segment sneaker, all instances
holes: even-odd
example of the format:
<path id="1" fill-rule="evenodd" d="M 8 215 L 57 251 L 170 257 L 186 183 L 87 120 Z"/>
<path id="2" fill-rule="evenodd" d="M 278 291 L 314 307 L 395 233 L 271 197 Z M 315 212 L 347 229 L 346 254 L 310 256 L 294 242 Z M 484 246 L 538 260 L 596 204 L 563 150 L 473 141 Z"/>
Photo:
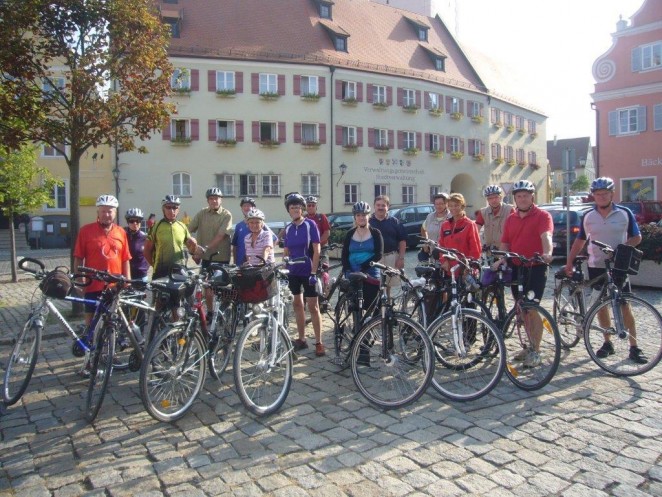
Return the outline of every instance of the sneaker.
<path id="1" fill-rule="evenodd" d="M 597 358 L 605 358 L 615 353 L 613 345 L 610 341 L 605 341 L 601 347 L 596 353 Z M 632 358 L 632 352 L 631 350 L 630 355 Z"/>
<path id="2" fill-rule="evenodd" d="M 325 348 L 323 344 L 321 343 L 316 343 L 315 346 L 315 352 L 316 356 L 321 357 L 326 355 Z"/>
<path id="3" fill-rule="evenodd" d="M 308 348 L 308 345 L 306 340 L 299 339 L 295 339 L 293 343 L 293 347 L 295 351 L 297 351 Z"/>
<path id="4" fill-rule="evenodd" d="M 523 362 L 523 366 L 528 368 L 532 368 L 541 365 L 541 355 L 533 350 L 529 350 Z"/>
<path id="5" fill-rule="evenodd" d="M 629 359 L 638 364 L 645 364 L 648 362 L 648 358 L 644 355 L 640 348 L 636 346 L 630 346 Z"/>
<path id="6" fill-rule="evenodd" d="M 525 348 L 513 356 L 513 361 L 518 362 L 524 362 L 528 355 L 528 350 L 529 349 Z"/>

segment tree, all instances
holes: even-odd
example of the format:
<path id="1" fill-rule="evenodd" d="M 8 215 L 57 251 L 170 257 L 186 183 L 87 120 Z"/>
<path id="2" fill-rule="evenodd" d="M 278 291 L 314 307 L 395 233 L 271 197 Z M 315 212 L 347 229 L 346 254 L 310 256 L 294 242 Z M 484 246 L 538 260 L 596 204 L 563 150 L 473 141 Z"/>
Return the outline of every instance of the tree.
<path id="1" fill-rule="evenodd" d="M 7 148 L 0 152 L 0 208 L 9 220 L 11 273 L 13 282 L 17 282 L 17 273 L 15 235 L 13 219 L 15 215 L 31 211 L 44 204 L 52 204 L 51 192 L 56 185 L 61 185 L 61 182 L 56 179 L 44 168 L 37 168 L 36 163 L 36 147 L 25 145 L 21 148 L 10 152 Z"/>
<path id="2" fill-rule="evenodd" d="M 571 188 L 574 191 L 587 191 L 589 187 L 589 181 L 587 176 L 585 175 L 581 175 L 576 178 L 576 180 L 572 183 Z"/>
<path id="3" fill-rule="evenodd" d="M 173 70 L 166 54 L 170 29 L 157 18 L 153 0 L 5 0 L 0 2 L 0 77 L 3 89 L 0 93 L 0 142 L 15 150 L 24 141 L 44 142 L 63 154 L 70 174 L 71 237 L 75 241 L 79 228 L 79 182 L 80 160 L 85 151 L 101 144 L 117 145 L 119 151 L 135 150 L 135 138 L 144 140 L 166 123 L 173 106 L 165 101 L 170 93 L 170 78 Z"/>

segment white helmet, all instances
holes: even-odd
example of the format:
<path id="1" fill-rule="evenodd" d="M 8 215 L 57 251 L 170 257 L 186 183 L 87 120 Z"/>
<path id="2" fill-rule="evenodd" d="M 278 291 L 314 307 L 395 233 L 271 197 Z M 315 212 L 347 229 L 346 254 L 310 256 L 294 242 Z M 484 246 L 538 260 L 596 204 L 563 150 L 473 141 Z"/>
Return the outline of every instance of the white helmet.
<path id="1" fill-rule="evenodd" d="M 520 191 L 526 191 L 531 193 L 535 193 L 535 187 L 533 183 L 527 180 L 519 180 L 514 183 L 512 187 L 512 195 Z"/>
<path id="2" fill-rule="evenodd" d="M 113 196 L 111 195 L 101 195 L 97 198 L 96 202 L 96 206 L 108 206 L 116 208 L 119 206 L 118 200 Z"/>
<path id="3" fill-rule="evenodd" d="M 265 215 L 262 211 L 258 209 L 253 207 L 248 212 L 246 216 L 247 219 L 258 219 L 264 221 L 265 219 Z"/>
<path id="4" fill-rule="evenodd" d="M 143 219 L 144 219 L 143 211 L 139 208 L 131 208 L 129 209 L 128 209 L 125 215 L 125 219 L 134 219 L 138 218 L 142 220 Z"/>

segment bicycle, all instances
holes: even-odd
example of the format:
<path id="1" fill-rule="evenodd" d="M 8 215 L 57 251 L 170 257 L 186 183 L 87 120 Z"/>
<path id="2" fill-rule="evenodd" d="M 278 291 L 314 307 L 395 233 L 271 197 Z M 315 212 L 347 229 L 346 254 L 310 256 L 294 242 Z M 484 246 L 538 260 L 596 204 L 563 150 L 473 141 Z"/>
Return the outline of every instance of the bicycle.
<path id="1" fill-rule="evenodd" d="M 327 255 L 329 251 L 341 248 L 341 244 L 330 244 L 322 247 L 320 254 L 320 263 L 316 272 L 317 280 L 317 293 L 319 297 L 319 306 L 322 313 L 328 311 L 330 301 L 338 286 L 337 282 L 339 278 L 331 276 L 330 272 L 334 270 L 342 267 L 342 263 L 329 264 Z"/>
<path id="2" fill-rule="evenodd" d="M 516 282 L 518 290 L 518 296 L 515 300 L 514 305 L 506 317 L 502 330 L 503 337 L 506 348 L 506 374 L 515 385 L 524 390 L 531 391 L 542 388 L 549 383 L 557 371 L 560 360 L 561 341 L 558 329 L 552 315 L 536 301 L 532 291 L 524 293 L 524 282 L 523 271 L 518 271 Z M 510 263 L 517 260 L 521 267 L 530 267 L 534 264 L 546 264 L 540 256 L 536 255 L 530 259 L 515 253 L 500 251 L 492 251 L 494 255 L 503 258 Z M 539 318 L 542 323 L 540 330 L 536 329 L 532 324 L 532 320 L 537 321 Z"/>
<path id="3" fill-rule="evenodd" d="M 468 401 L 477 399 L 489 393 L 500 381 L 506 365 L 506 348 L 500 332 L 488 315 L 462 303 L 460 295 L 467 292 L 460 287 L 465 286 L 465 282 L 456 276 L 459 271 L 471 271 L 471 262 L 461 255 L 442 248 L 438 248 L 444 259 L 457 263 L 450 268 L 451 286 L 449 309 L 430 324 L 427 330 L 433 345 L 437 363 L 432 381 L 433 386 L 442 396 L 455 401 Z"/>
<path id="4" fill-rule="evenodd" d="M 641 256 L 641 252 L 627 245 L 619 245 L 614 249 L 606 244 L 596 240 L 590 242 L 601 248 L 604 253 L 614 257 L 605 259 L 607 281 L 605 294 L 589 308 L 583 322 L 584 340 L 589 356 L 602 369 L 616 376 L 634 376 L 648 372 L 658 364 L 662 358 L 662 316 L 652 305 L 631 293 L 623 292 L 615 280 L 624 279 L 626 274 L 637 274 Z M 647 362 L 634 361 L 631 357 L 631 348 L 634 345 L 639 348 L 644 356 L 648 358 Z M 611 349 L 598 356 L 598 352 L 606 341 L 611 342 Z"/>

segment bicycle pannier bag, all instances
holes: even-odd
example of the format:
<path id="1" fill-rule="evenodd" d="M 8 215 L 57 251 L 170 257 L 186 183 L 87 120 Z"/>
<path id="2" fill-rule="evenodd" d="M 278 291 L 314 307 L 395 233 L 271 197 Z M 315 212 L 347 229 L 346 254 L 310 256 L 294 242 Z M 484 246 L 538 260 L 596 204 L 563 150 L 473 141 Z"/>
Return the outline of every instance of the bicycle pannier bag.
<path id="1" fill-rule="evenodd" d="M 278 289 L 278 285 L 275 279 L 275 272 L 272 266 L 268 265 L 252 266 L 239 268 L 232 276 L 232 282 L 238 293 L 239 298 L 242 302 L 251 303 L 257 303 L 265 301 L 275 296 Z"/>
<path id="2" fill-rule="evenodd" d="M 631 246 L 623 244 L 618 244 L 614 253 L 614 269 L 631 275 L 635 275 L 638 274 L 643 252 Z"/>
<path id="3" fill-rule="evenodd" d="M 57 268 L 50 272 L 49 272 L 41 282 L 39 286 L 43 293 L 49 297 L 57 299 L 63 299 L 69 295 L 74 284 L 68 274 L 60 269 Z"/>
<path id="4" fill-rule="evenodd" d="M 494 271 L 488 266 L 484 266 L 481 270 L 481 285 L 484 287 L 491 285 L 497 281 L 498 275 L 498 271 Z M 509 266 L 503 273 L 503 280 L 504 284 L 510 284 L 512 281 L 512 270 Z"/>

